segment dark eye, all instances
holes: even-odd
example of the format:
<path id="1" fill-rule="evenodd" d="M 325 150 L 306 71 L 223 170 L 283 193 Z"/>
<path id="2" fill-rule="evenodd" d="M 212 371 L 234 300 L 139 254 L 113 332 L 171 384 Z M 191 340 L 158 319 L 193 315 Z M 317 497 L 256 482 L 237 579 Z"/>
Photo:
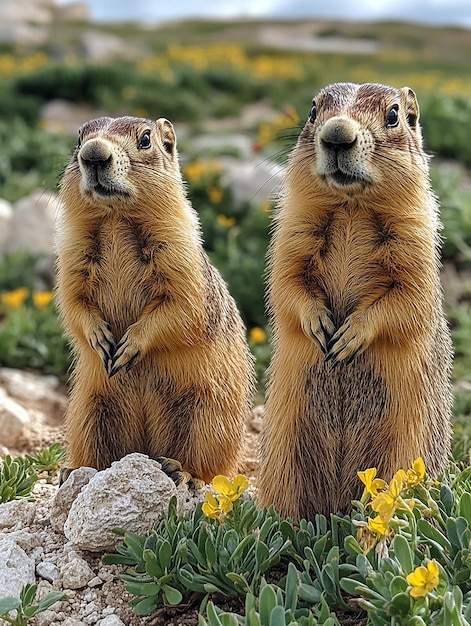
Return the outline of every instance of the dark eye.
<path id="1" fill-rule="evenodd" d="M 78 131 L 77 143 L 76 147 L 77 149 L 81 147 L 82 141 L 82 135 L 81 131 Z"/>
<path id="2" fill-rule="evenodd" d="M 316 105 L 314 102 L 310 111 L 309 117 L 309 121 L 310 123 L 314 123 L 315 120 L 317 115 L 317 110 Z"/>
<path id="3" fill-rule="evenodd" d="M 394 105 L 389 111 L 386 117 L 385 123 L 387 128 L 393 128 L 398 126 L 399 122 L 399 118 L 398 109 L 397 105 Z"/>
<path id="4" fill-rule="evenodd" d="M 143 133 L 143 134 L 140 139 L 138 147 L 140 149 L 149 149 L 152 145 L 150 136 L 151 132 L 152 131 L 148 130 Z"/>

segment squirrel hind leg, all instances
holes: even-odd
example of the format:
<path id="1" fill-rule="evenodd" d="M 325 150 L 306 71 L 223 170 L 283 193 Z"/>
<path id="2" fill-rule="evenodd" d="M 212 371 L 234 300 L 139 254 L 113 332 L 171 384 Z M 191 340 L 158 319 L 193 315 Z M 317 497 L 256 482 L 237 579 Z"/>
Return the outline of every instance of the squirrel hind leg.
<path id="1" fill-rule="evenodd" d="M 184 470 L 181 463 L 176 459 L 160 456 L 154 459 L 161 464 L 162 471 L 165 473 L 175 482 L 177 486 L 182 487 L 185 485 L 192 490 L 199 490 L 205 485 L 204 481 L 193 476 L 188 472 Z"/>

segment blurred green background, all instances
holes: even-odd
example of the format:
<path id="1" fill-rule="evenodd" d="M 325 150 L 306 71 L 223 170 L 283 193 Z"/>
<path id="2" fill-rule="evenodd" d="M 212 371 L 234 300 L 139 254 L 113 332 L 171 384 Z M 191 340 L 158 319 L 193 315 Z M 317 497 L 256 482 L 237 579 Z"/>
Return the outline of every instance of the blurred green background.
<path id="1" fill-rule="evenodd" d="M 176 126 L 181 163 L 190 197 L 201 218 L 206 248 L 231 288 L 247 325 L 250 344 L 256 357 L 261 401 L 270 351 L 264 308 L 264 270 L 272 207 L 282 166 L 309 112 L 312 97 L 321 86 L 334 81 L 375 82 L 412 87 L 418 95 L 426 149 L 432 156 L 432 183 L 442 205 L 443 237 L 443 284 L 455 348 L 455 454 L 462 459 L 468 456 L 471 401 L 471 76 L 471 30 L 388 23 L 316 23 L 312 49 L 301 52 L 289 48 L 305 22 L 230 22 L 186 21 L 153 28 L 129 24 L 101 25 L 74 21 L 51 23 L 47 39 L 36 45 L 3 44 L 0 48 L 0 198 L 13 203 L 38 189 L 54 191 L 76 141 L 76 130 L 82 121 L 103 114 L 169 118 Z M 66 381 L 70 358 L 48 290 L 37 286 L 35 272 L 40 256 L 25 250 L 4 256 L 0 261 L 0 364 L 55 374 Z M 92 28 L 94 36 L 116 44 L 100 57 L 84 48 L 84 38 Z M 51 105 L 62 106 L 62 118 Z M 243 181 L 251 174 L 250 186 Z"/>

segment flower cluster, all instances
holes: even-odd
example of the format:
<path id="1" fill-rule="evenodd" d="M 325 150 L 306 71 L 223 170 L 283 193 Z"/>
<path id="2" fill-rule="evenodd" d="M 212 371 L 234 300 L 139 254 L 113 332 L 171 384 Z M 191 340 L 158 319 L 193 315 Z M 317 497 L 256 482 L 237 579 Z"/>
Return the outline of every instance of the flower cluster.
<path id="1" fill-rule="evenodd" d="M 12 291 L 0 293 L 0 303 L 9 309 L 19 309 L 25 304 L 30 294 L 29 290 L 25 287 L 21 287 Z M 35 308 L 40 309 L 44 308 L 50 304 L 53 298 L 53 293 L 49 291 L 38 291 L 31 294 L 32 301 Z"/>
<path id="2" fill-rule="evenodd" d="M 417 485 L 425 479 L 425 465 L 423 459 L 419 457 L 413 463 L 412 467 L 407 472 L 401 469 L 395 473 L 389 485 L 383 479 L 376 478 L 377 468 L 370 468 L 364 471 L 358 472 L 358 476 L 365 486 L 362 501 L 367 503 L 370 499 L 369 505 L 377 515 L 368 519 L 368 529 L 378 536 L 384 537 L 393 531 L 390 525 L 391 520 L 398 509 L 409 510 L 414 504 L 413 500 L 405 500 L 402 496 L 403 492 Z"/>
<path id="3" fill-rule="evenodd" d="M 203 513 L 208 517 L 223 522 L 226 516 L 233 508 L 235 503 L 241 496 L 248 487 L 248 481 L 246 477 L 242 475 L 237 475 L 232 482 L 226 476 L 218 475 L 212 480 L 212 485 L 217 494 L 216 496 L 210 492 L 206 494 L 206 499 L 202 506 Z"/>

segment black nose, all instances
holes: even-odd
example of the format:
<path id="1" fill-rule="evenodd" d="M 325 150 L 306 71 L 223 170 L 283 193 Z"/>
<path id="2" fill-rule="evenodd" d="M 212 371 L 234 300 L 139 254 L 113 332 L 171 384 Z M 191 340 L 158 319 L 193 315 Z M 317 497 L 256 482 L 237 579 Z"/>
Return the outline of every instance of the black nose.
<path id="1" fill-rule="evenodd" d="M 331 150 L 337 151 L 342 150 L 347 151 L 354 147 L 356 143 L 357 139 L 356 138 L 351 141 L 327 141 L 324 139 L 321 140 L 324 147 Z"/>

